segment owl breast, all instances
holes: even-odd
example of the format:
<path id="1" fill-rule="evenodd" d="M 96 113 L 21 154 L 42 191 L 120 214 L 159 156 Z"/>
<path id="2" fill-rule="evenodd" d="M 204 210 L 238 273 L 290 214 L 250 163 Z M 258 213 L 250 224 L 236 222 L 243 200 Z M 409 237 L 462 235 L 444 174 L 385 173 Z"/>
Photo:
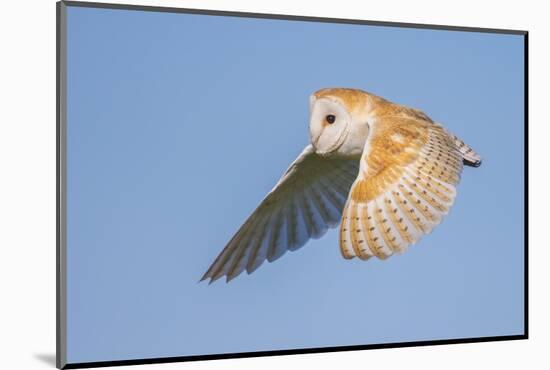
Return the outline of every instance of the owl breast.
<path id="1" fill-rule="evenodd" d="M 344 139 L 338 149 L 334 151 L 334 155 L 339 157 L 343 157 L 358 158 L 362 155 L 364 147 L 370 131 L 369 125 L 367 121 L 358 122 L 352 121 L 348 128 L 346 137 Z"/>

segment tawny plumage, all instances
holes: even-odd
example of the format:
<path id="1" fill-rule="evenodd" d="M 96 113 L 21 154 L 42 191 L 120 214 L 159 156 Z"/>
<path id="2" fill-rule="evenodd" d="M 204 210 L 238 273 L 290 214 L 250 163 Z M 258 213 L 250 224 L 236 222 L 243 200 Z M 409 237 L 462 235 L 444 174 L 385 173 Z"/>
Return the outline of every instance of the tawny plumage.
<path id="1" fill-rule="evenodd" d="M 404 251 L 439 224 L 454 202 L 463 164 L 478 167 L 482 159 L 460 139 L 432 120 L 422 111 L 393 103 L 372 94 L 356 89 L 333 88 L 319 90 L 310 97 L 310 130 L 311 144 L 306 147 L 275 186 L 229 242 L 201 279 L 210 279 L 210 283 L 225 275 L 228 282 L 245 270 L 252 274 L 266 259 L 271 263 L 289 250 L 293 251 L 305 245 L 310 238 L 319 238 L 330 228 L 340 224 L 339 243 L 343 257 L 347 259 L 356 257 L 366 260 L 374 256 L 383 259 Z"/>

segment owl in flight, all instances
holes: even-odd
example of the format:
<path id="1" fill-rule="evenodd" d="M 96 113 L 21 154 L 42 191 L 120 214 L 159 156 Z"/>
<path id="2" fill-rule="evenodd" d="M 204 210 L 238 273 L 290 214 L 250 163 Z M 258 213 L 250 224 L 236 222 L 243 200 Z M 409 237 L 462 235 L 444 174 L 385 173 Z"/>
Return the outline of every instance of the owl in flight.
<path id="1" fill-rule="evenodd" d="M 401 253 L 438 225 L 453 203 L 463 164 L 478 168 L 482 159 L 469 146 L 419 110 L 397 104 L 361 90 L 342 88 L 327 88 L 315 92 L 310 99 L 310 116 L 309 129 L 311 142 L 290 166 L 278 182 L 244 223 L 205 273 L 201 280 L 210 279 L 210 283 L 225 275 L 228 282 L 245 270 L 250 274 L 267 259 L 270 263 L 282 256 L 287 250 L 294 251 L 305 245 L 310 238 L 319 239 L 327 230 L 340 224 L 339 243 L 341 253 L 346 260 L 357 257 L 365 261 L 374 256 L 384 260 L 395 253 Z"/>

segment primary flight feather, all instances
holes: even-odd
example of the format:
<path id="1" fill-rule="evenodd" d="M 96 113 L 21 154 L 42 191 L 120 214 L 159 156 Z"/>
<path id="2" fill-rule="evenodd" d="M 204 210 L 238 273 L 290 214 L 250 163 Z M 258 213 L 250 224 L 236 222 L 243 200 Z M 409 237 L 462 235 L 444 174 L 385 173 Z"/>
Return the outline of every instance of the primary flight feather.
<path id="1" fill-rule="evenodd" d="M 244 271 L 252 274 L 266 259 L 271 262 L 279 258 L 288 250 L 295 250 L 305 245 L 310 238 L 320 238 L 327 230 L 340 224 L 339 244 L 342 255 L 347 259 L 356 257 L 365 260 L 373 256 L 384 259 L 395 253 L 401 253 L 434 228 L 453 204 L 463 164 L 478 167 L 482 159 L 467 145 L 421 111 L 393 103 L 375 95 L 357 89 L 329 88 L 317 91 L 310 97 L 310 120 L 309 127 L 311 144 L 306 147 L 214 261 L 201 280 L 208 279 L 212 282 L 224 276 L 230 281 Z"/>

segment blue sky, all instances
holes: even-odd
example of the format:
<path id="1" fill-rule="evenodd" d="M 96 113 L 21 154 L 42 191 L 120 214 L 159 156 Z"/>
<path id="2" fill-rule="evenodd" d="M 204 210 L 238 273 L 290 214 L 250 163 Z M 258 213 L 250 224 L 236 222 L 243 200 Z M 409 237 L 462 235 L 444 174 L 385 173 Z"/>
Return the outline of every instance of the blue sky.
<path id="1" fill-rule="evenodd" d="M 523 334 L 523 170 L 523 40 L 521 36 L 380 27 L 68 7 L 68 361 L 79 362 L 363 344 Z M 230 238 L 308 142 L 308 96 L 318 88 L 335 86 L 361 88 L 396 102 L 419 108 L 462 138 L 485 158 L 481 168 L 465 168 L 454 208 L 439 227 L 405 254 L 382 261 L 345 261 L 339 253 L 335 229 L 271 264 L 265 263 L 252 276 L 242 275 L 227 285 L 222 281 L 209 285 L 197 281 Z"/>

